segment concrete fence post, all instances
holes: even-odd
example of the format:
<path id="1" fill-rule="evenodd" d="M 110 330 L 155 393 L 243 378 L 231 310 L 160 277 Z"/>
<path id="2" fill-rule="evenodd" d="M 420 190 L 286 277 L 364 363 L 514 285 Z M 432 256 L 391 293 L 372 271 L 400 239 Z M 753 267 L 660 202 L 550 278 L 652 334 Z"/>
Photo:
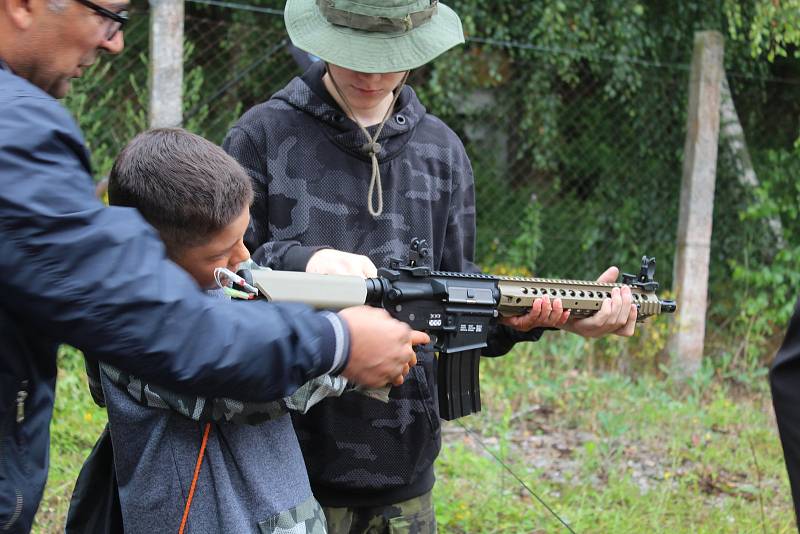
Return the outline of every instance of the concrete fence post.
<path id="1" fill-rule="evenodd" d="M 184 0 L 150 0 L 150 53 L 149 76 L 149 115 L 148 120 L 150 127 L 173 127 L 182 125 L 183 50 L 184 30 Z"/>
<path id="2" fill-rule="evenodd" d="M 724 41 L 719 31 L 696 32 L 690 78 L 686 141 L 684 153 L 677 246 L 674 268 L 673 288 L 678 304 L 678 310 L 668 345 L 673 375 L 682 379 L 692 376 L 700 369 L 704 345 L 710 253 L 720 118 L 720 99 L 723 74 Z"/>

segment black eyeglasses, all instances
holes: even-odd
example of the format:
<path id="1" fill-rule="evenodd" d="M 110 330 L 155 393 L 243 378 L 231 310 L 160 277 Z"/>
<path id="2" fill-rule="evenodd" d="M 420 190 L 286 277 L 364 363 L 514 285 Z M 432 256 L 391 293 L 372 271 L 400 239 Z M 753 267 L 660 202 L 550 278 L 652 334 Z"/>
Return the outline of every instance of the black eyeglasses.
<path id="1" fill-rule="evenodd" d="M 88 0 L 75 0 L 94 11 L 101 16 L 109 20 L 109 25 L 105 37 L 106 40 L 112 40 L 118 32 L 122 30 L 125 25 L 128 21 L 128 11 L 124 10 L 117 13 L 111 11 Z"/>

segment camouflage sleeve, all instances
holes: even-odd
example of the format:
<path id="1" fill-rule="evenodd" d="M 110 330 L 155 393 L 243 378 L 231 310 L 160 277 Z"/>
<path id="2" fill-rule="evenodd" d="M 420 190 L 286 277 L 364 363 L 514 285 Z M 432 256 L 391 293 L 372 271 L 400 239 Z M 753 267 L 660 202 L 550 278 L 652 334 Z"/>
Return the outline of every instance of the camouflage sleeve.
<path id="1" fill-rule="evenodd" d="M 305 414 L 312 407 L 327 397 L 338 397 L 344 393 L 352 391 L 362 395 L 385 403 L 389 402 L 389 393 L 391 386 L 380 388 L 372 388 L 368 389 L 348 382 L 346 378 L 339 376 L 323 375 L 308 382 L 302 386 L 292 395 L 284 399 L 289 410 Z"/>
<path id="2" fill-rule="evenodd" d="M 297 390 L 290 396 L 285 398 L 286 407 L 290 410 L 305 414 L 312 407 L 327 397 L 338 397 L 348 389 L 352 389 L 352 385 L 349 385 L 347 379 L 340 376 L 322 375 L 307 382 Z"/>
<path id="3" fill-rule="evenodd" d="M 267 154 L 266 138 L 239 126 L 234 126 L 227 135 L 223 143 L 223 149 L 235 159 L 246 171 L 252 179 L 255 196 L 250 209 L 251 217 L 245 236 L 245 243 L 254 260 L 264 266 L 278 270 L 304 271 L 311 256 L 323 247 L 304 246 L 298 241 L 270 241 L 268 194 L 271 179 L 262 155 Z"/>
<path id="4" fill-rule="evenodd" d="M 251 252 L 260 245 L 268 240 L 269 233 L 268 226 L 269 217 L 268 208 L 268 177 L 265 164 L 262 159 L 261 154 L 266 154 L 267 146 L 258 146 L 247 131 L 235 125 L 227 134 L 222 145 L 223 149 L 237 161 L 246 171 L 252 180 L 254 191 L 254 199 L 250 209 L 251 217 L 244 241 Z M 266 145 L 262 137 L 262 142 L 257 144 Z"/>
<path id="5" fill-rule="evenodd" d="M 176 393 L 160 386 L 146 382 L 122 372 L 110 365 L 101 362 L 100 368 L 103 378 L 120 388 L 125 390 L 134 401 L 144 406 L 172 411 L 190 419 L 201 422 L 222 422 L 254 425 L 283 416 L 287 411 L 285 399 L 263 403 L 242 401 L 226 398 L 208 398 Z"/>
<path id="6" fill-rule="evenodd" d="M 446 231 L 439 270 L 459 272 L 481 272 L 474 262 L 476 226 L 475 197 L 473 170 L 465 150 L 460 141 L 454 136 L 452 154 L 450 200 Z"/>
<path id="7" fill-rule="evenodd" d="M 283 416 L 290 410 L 306 413 L 311 407 L 328 397 L 339 396 L 347 391 L 362 391 L 348 383 L 346 378 L 340 376 L 322 375 L 304 384 L 290 396 L 280 400 L 264 403 L 244 402 L 227 398 L 208 398 L 175 393 L 157 385 L 151 384 L 121 372 L 112 366 L 102 363 L 100 367 L 103 376 L 121 389 L 125 390 L 134 401 L 144 406 L 173 411 L 189 419 L 202 422 L 210 421 L 254 425 Z M 380 390 L 363 390 L 364 394 L 381 400 L 384 395 Z M 388 400 L 388 390 L 385 395 Z"/>

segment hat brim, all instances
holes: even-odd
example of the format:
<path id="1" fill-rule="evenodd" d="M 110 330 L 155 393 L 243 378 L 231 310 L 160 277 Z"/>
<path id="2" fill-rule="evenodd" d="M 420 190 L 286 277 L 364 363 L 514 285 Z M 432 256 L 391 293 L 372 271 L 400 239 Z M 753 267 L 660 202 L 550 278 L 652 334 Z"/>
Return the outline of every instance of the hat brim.
<path id="1" fill-rule="evenodd" d="M 328 22 L 316 6 L 316 0 L 288 0 L 284 12 L 285 24 L 292 43 L 298 48 L 315 55 L 329 63 L 359 72 L 370 73 L 384 73 L 410 70 L 424 65 L 452 47 L 464 43 L 463 29 L 459 18 L 453 10 L 442 4 L 438 3 L 438 12 L 426 23 L 407 32 L 397 33 L 368 32 L 334 25 Z"/>

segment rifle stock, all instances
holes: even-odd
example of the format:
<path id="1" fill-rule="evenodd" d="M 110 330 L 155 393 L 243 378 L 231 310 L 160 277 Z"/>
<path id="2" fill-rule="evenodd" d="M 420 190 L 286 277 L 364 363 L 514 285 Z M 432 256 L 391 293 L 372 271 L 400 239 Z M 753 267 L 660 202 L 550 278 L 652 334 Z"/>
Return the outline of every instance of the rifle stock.
<path id="1" fill-rule="evenodd" d="M 413 329 L 426 331 L 431 336 L 433 349 L 438 352 L 437 385 L 440 414 L 443 419 L 450 420 L 480 411 L 479 368 L 481 350 L 486 347 L 490 330 L 500 316 L 512 316 L 526 314 L 536 299 L 546 295 L 552 298 L 561 298 L 563 307 L 577 317 L 587 317 L 597 312 L 614 287 L 630 286 L 640 322 L 652 316 L 676 311 L 676 302 L 662 300 L 657 296 L 658 284 L 653 280 L 655 259 L 643 257 L 641 271 L 638 275 L 623 275 L 623 283 L 602 283 L 590 281 L 497 276 L 482 274 L 432 271 L 418 263 L 429 255 L 424 241 L 413 240 L 407 263 L 393 259 L 389 269 L 380 269 L 376 278 L 364 279 L 358 276 L 324 275 L 266 270 L 251 270 L 252 283 L 266 299 L 278 301 L 305 303 L 317 308 L 338 310 L 346 307 L 366 304 L 383 307 L 394 317 L 410 325 Z"/>

